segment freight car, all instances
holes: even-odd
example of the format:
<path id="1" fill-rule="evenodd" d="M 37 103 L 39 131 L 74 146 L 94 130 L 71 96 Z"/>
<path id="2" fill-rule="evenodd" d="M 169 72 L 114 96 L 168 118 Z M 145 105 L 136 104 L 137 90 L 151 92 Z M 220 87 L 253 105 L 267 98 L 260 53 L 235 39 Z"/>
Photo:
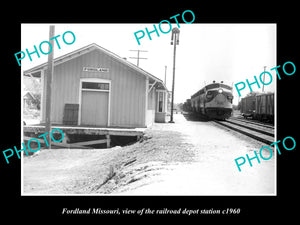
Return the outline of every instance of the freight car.
<path id="1" fill-rule="evenodd" d="M 256 95 L 248 96 L 246 97 L 241 100 L 241 111 L 242 115 L 246 118 L 250 117 L 257 120 L 273 123 L 274 121 L 274 93 L 261 93 Z"/>
<path id="2" fill-rule="evenodd" d="M 256 103 L 256 99 L 254 95 L 252 95 L 241 99 L 241 111 L 242 115 L 244 118 L 253 117 L 255 110 Z"/>
<path id="3" fill-rule="evenodd" d="M 212 84 L 207 85 L 198 91 L 198 92 L 191 96 L 191 106 L 193 112 L 205 115 L 209 118 L 214 119 L 225 119 L 230 117 L 232 113 L 232 102 L 233 98 L 232 91 L 232 87 L 222 83 L 213 82 Z"/>

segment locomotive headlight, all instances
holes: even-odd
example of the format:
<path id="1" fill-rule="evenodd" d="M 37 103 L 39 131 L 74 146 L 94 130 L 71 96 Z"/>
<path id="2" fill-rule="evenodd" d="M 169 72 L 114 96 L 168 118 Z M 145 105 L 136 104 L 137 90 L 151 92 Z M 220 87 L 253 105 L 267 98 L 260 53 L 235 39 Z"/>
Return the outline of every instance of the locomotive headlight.
<path id="1" fill-rule="evenodd" d="M 221 94 L 223 91 L 222 89 L 219 89 L 218 92 L 219 93 Z"/>

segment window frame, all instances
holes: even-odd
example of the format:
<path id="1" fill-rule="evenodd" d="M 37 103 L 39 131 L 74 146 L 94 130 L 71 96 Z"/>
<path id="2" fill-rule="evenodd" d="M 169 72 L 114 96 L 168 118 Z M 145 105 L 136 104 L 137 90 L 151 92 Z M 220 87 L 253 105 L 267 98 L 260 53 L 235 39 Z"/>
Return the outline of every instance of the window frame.
<path id="1" fill-rule="evenodd" d="M 104 81 L 105 82 L 93 81 L 82 81 L 81 84 L 81 90 L 84 91 L 96 91 L 109 92 L 110 90 L 110 82 Z M 87 88 L 83 88 L 83 83 L 95 83 L 108 85 L 108 89 L 99 89 Z"/>

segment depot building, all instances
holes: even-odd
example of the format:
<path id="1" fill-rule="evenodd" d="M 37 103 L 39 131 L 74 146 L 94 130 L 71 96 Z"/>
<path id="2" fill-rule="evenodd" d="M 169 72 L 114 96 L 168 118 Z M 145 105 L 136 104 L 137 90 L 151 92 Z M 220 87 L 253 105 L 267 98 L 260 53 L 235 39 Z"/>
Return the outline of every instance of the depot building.
<path id="1" fill-rule="evenodd" d="M 154 122 L 166 122 L 168 91 L 163 81 L 153 75 L 138 67 L 117 55 L 93 43 L 70 53 L 54 59 L 54 64 L 52 81 L 51 102 L 51 123 L 59 125 L 78 125 L 83 126 L 133 128 L 150 126 Z M 45 63 L 25 71 L 23 76 L 28 76 L 41 78 L 42 93 L 41 94 L 41 123 L 45 123 L 46 119 L 46 79 L 47 63 Z"/>

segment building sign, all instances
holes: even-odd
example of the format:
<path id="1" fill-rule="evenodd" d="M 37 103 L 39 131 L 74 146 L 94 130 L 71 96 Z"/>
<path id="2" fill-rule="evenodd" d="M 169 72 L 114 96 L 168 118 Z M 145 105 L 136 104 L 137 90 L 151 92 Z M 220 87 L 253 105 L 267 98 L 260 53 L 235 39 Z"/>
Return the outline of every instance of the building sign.
<path id="1" fill-rule="evenodd" d="M 109 68 L 103 68 L 89 67 L 83 67 L 83 71 L 86 72 L 109 72 Z"/>

